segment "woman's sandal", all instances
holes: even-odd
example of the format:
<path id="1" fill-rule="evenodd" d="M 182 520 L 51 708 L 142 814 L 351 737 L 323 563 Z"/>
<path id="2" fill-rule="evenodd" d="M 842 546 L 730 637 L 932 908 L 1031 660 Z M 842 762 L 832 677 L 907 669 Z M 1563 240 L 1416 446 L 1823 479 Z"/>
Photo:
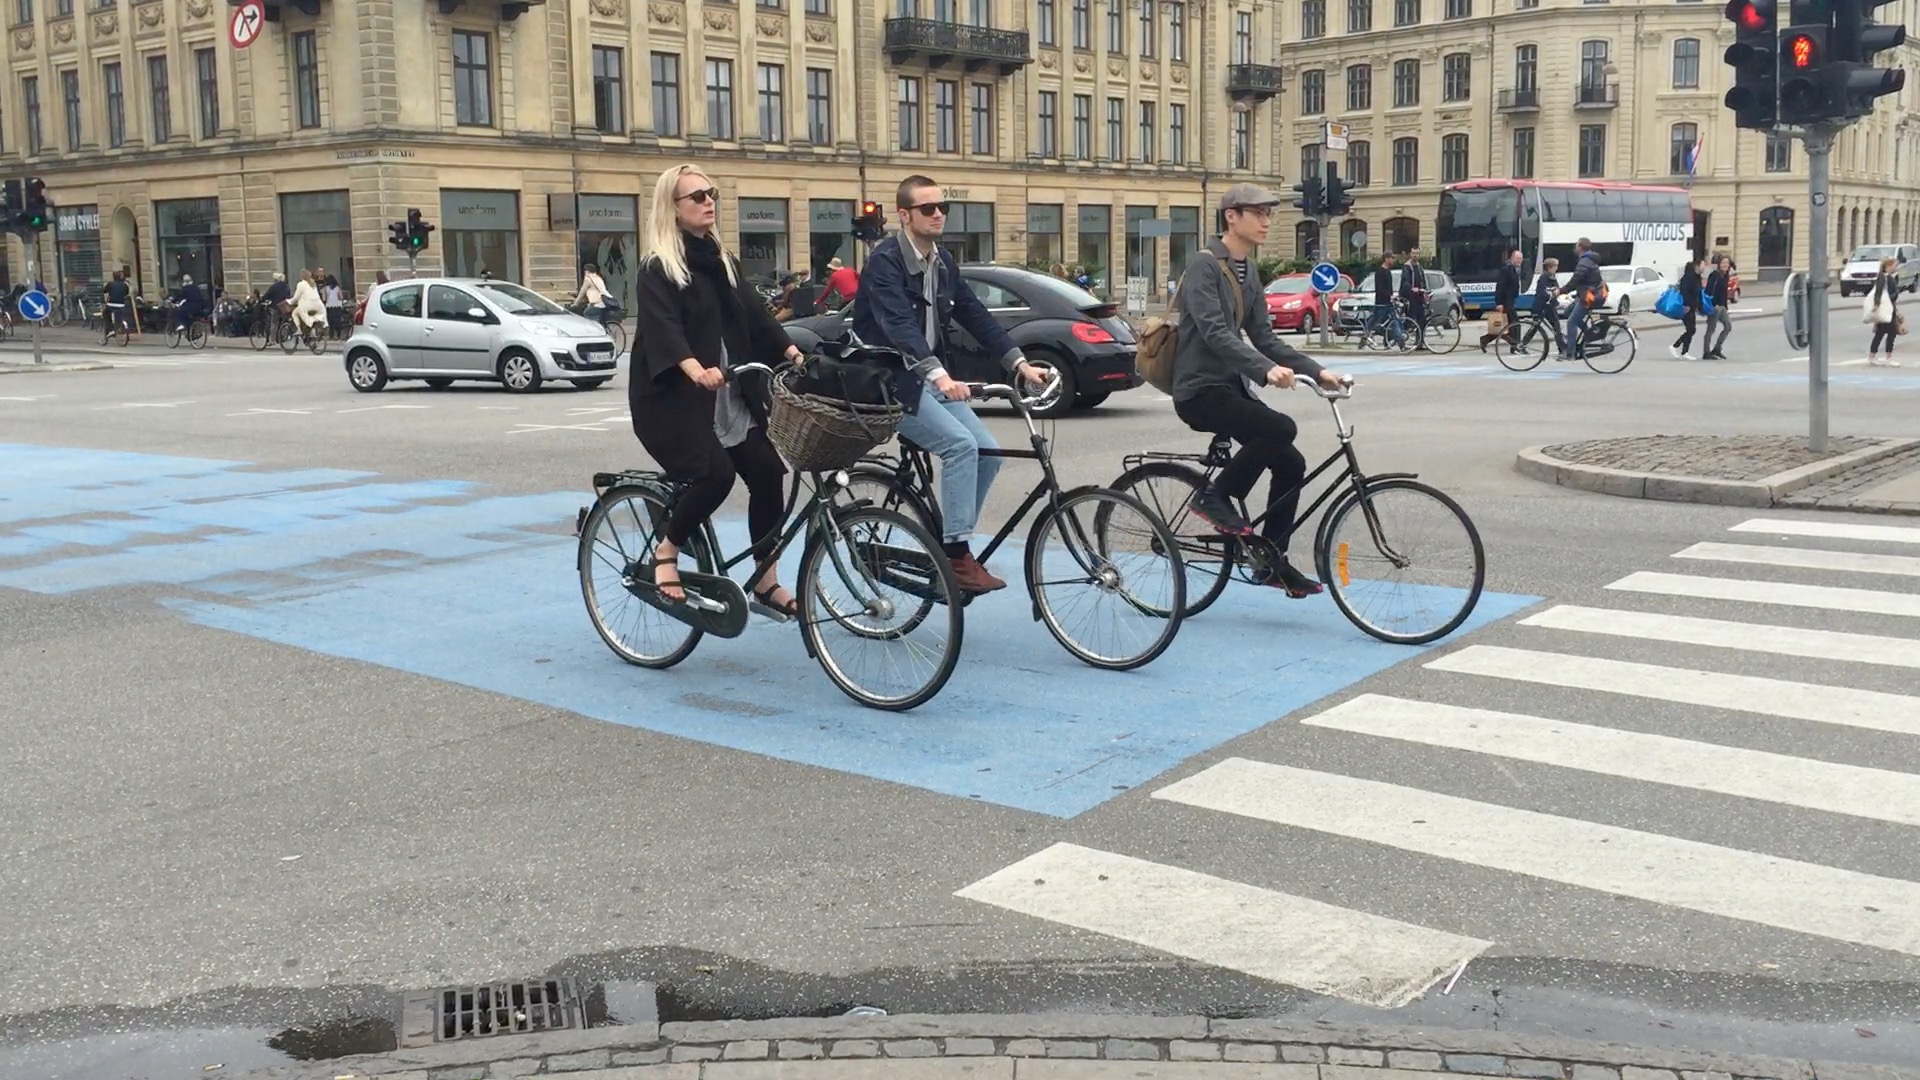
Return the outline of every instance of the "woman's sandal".
<path id="1" fill-rule="evenodd" d="M 669 604 L 682 604 L 686 602 L 687 596 L 685 588 L 681 581 L 676 562 L 656 561 L 653 568 L 654 584 L 662 599 Z M 662 580 L 662 571 L 671 574 L 671 580 Z M 675 593 L 668 593 L 669 588 Z"/>
<path id="2" fill-rule="evenodd" d="M 770 616 L 778 618 L 783 621 L 797 617 L 799 613 L 797 598 L 790 596 L 784 604 L 776 602 L 773 598 L 774 593 L 781 590 L 783 586 L 775 585 L 765 590 L 752 592 L 751 597 L 754 605 Z"/>

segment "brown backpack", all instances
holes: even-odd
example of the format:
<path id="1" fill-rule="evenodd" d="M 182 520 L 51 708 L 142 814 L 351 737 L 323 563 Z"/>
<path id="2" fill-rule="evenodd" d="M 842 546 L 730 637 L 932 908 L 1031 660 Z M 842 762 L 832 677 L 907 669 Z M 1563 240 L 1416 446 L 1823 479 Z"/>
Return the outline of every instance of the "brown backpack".
<path id="1" fill-rule="evenodd" d="M 1174 382 L 1174 358 L 1176 353 L 1178 325 L 1175 312 L 1184 295 L 1183 289 L 1176 296 L 1166 317 L 1156 316 L 1148 319 L 1139 340 L 1136 363 L 1137 369 L 1147 383 L 1163 393 L 1171 394 Z M 1235 300 L 1235 327 L 1239 328 L 1244 321 L 1244 289 L 1222 260 L 1208 252 L 1232 290 Z"/>

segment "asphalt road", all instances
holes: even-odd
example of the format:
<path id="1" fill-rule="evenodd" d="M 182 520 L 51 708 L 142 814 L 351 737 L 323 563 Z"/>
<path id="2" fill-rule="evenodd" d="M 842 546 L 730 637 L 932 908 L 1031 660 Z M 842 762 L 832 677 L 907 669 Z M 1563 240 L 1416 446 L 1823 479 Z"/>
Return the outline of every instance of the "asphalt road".
<path id="1" fill-rule="evenodd" d="M 0 1074 L 59 1077 L 199 1075 L 202 1063 L 270 1063 L 266 1033 L 387 1011 L 400 990 L 547 972 L 668 984 L 679 1015 L 767 1015 L 875 1004 L 897 1011 L 1117 1010 L 1380 1018 L 1867 1060 L 1920 1060 L 1919 711 L 1917 683 L 1913 541 L 1728 531 L 1755 518 L 1900 525 L 1908 522 L 1641 503 L 1544 488 L 1511 471 L 1519 446 L 1615 435 L 1804 431 L 1805 371 L 1770 320 L 1746 320 L 1722 362 L 1668 360 L 1663 329 L 1619 377 L 1563 364 L 1516 376 L 1469 347 L 1449 357 L 1338 358 L 1360 383 L 1347 414 L 1369 468 L 1417 470 L 1469 507 L 1491 564 L 1479 624 L 1426 652 L 1372 644 L 1320 599 L 1295 604 L 1236 586 L 1153 666 L 1128 676 L 1093 672 L 1067 657 L 1006 594 L 969 608 L 967 653 L 946 694 L 913 714 L 870 714 L 839 698 L 784 628 L 759 625 L 663 674 L 622 666 L 596 640 L 579 605 L 569 527 L 594 471 L 641 464 L 622 387 L 513 396 L 488 388 L 353 393 L 335 357 L 115 351 L 114 370 L 0 377 L 0 769 L 8 842 L 0 851 Z M 1161 395 L 1141 389 L 1051 427 L 1067 481 L 1106 481 L 1132 449 L 1200 449 Z M 1920 437 L 1920 365 L 1887 372 L 1855 363 L 1834 369 L 1833 433 Z M 1699 597 L 1665 576 L 1606 586 L 1647 573 L 1817 588 L 1793 601 Z M 1814 549 L 1811 568 L 1673 557 L 1696 544 Z M 1300 419 L 1310 460 L 1334 446 L 1324 405 L 1271 393 Z M 984 519 L 999 524 L 1029 482 L 1010 462 Z M 1557 722 L 1545 729 L 1434 706 L 1495 710 Z M 1025 435 L 997 405 L 983 410 L 1004 443 Z"/>

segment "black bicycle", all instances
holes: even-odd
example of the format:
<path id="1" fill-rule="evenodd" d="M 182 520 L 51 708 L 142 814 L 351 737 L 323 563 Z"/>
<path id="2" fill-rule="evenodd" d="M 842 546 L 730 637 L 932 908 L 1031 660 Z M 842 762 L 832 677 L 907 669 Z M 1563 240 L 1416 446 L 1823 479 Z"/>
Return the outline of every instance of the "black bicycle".
<path id="1" fill-rule="evenodd" d="M 1340 473 L 1298 517 L 1290 532 L 1297 533 L 1322 505 L 1328 505 L 1312 544 L 1315 570 L 1343 614 L 1366 634 L 1390 643 L 1423 645 L 1458 629 L 1474 609 L 1484 587 L 1485 559 L 1481 539 L 1468 515 L 1451 497 L 1417 480 L 1418 473 L 1364 473 L 1352 445 L 1354 429 L 1345 422 L 1339 403 L 1352 397 L 1352 382 L 1329 391 L 1304 377 L 1296 384 L 1307 386 L 1331 406 L 1340 446 L 1293 489 L 1297 494 L 1338 463 Z M 1232 440 L 1216 435 L 1204 454 L 1142 452 L 1123 458 L 1124 472 L 1110 485 L 1154 509 L 1177 535 L 1187 575 L 1188 617 L 1198 614 L 1217 600 L 1234 574 L 1251 584 L 1266 585 L 1275 579 L 1284 553 L 1264 536 L 1225 536 L 1191 510 L 1190 501 L 1232 458 Z M 1401 580 L 1419 565 L 1424 571 L 1430 558 L 1436 568 L 1420 582 Z M 1386 604 L 1404 596 L 1412 600 L 1410 612 L 1387 611 Z M 1264 512 L 1251 520 L 1256 529 L 1268 515 Z"/>
<path id="2" fill-rule="evenodd" d="M 1125 671 L 1150 663 L 1171 645 L 1186 610 L 1187 578 L 1181 566 L 1182 550 L 1170 528 L 1137 499 L 1114 490 L 1090 485 L 1063 491 L 1052 461 L 1051 442 L 1034 423 L 1033 409 L 1046 410 L 1062 391 L 1057 375 L 1042 395 L 1029 400 L 1007 384 L 967 384 L 974 396 L 1011 401 L 1028 428 L 1030 449 L 980 449 L 981 456 L 1037 461 L 1042 473 L 1022 503 L 977 557 L 986 563 L 1034 508 L 1041 507 L 1027 536 L 1022 569 L 1034 616 L 1073 655 L 1091 666 Z M 901 435 L 898 454 L 872 455 L 848 471 L 850 490 L 864 502 L 914 517 L 934 536 L 945 536 L 935 492 L 933 454 Z"/>
<path id="3" fill-rule="evenodd" d="M 1620 315 L 1604 311 L 1593 311 L 1589 315 L 1575 348 L 1579 359 L 1596 373 L 1615 374 L 1625 370 L 1637 355 L 1637 334 Z M 1546 318 L 1534 317 L 1517 342 L 1502 334 L 1493 344 L 1496 357 L 1503 366 L 1515 372 L 1527 372 L 1538 366 L 1551 354 L 1558 354 L 1558 336 Z M 1563 361 L 1573 357 L 1561 356 Z"/>
<path id="4" fill-rule="evenodd" d="M 783 530 L 747 580 L 755 581 L 805 532 L 795 588 L 801 635 L 808 653 L 843 692 L 866 706 L 896 711 L 914 708 L 934 697 L 952 676 L 963 640 L 963 616 L 952 568 L 936 538 L 915 520 L 895 511 L 857 501 L 846 494 L 850 479 L 846 469 L 806 472 L 796 468 L 788 489 Z M 654 581 L 655 552 L 684 484 L 658 471 L 631 470 L 593 475 L 596 501 L 577 516 L 577 564 L 584 601 L 596 631 L 615 654 L 635 665 L 664 670 L 685 660 L 706 633 L 728 639 L 744 632 L 750 611 L 783 623 L 790 615 L 746 593 L 728 572 L 756 558 L 753 547 L 727 558 L 710 523 L 704 524 L 683 549 L 699 569 L 679 572 L 683 600 L 671 600 Z M 747 371 L 779 376 L 764 364 L 744 364 L 728 369 L 729 379 Z M 812 488 L 804 506 L 795 512 L 803 482 Z M 884 654 L 870 661 L 862 647 Z"/>

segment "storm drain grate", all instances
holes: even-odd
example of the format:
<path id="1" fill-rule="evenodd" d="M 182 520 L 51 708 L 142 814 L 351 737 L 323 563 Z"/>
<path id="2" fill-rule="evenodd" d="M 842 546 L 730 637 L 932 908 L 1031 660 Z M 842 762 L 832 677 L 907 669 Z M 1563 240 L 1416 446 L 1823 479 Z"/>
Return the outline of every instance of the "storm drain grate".
<path id="1" fill-rule="evenodd" d="M 417 1037 L 421 1028 L 431 1025 L 431 1042 L 449 1042 L 494 1036 L 557 1030 L 573 1030 L 585 1027 L 582 997 L 574 980 L 563 978 L 443 988 L 419 995 L 409 995 L 407 1032 Z"/>

